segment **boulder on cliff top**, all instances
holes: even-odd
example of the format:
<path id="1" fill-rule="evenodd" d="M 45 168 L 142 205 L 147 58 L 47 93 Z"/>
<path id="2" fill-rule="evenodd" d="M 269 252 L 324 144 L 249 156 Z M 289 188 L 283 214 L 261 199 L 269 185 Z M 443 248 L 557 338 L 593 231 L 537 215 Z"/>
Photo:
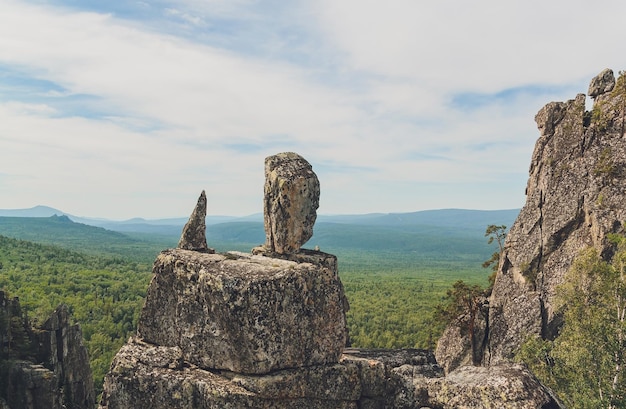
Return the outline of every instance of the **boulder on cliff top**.
<path id="1" fill-rule="evenodd" d="M 184 226 L 181 237 L 178 244 L 178 248 L 188 250 L 212 253 L 216 252 L 208 247 L 206 239 L 206 222 L 207 200 L 205 191 L 203 190 L 191 215 L 188 221 Z"/>
<path id="2" fill-rule="evenodd" d="M 588 91 L 588 96 L 595 98 L 598 96 L 612 91 L 615 85 L 615 79 L 614 74 L 612 70 L 607 68 L 591 80 Z"/>
<path id="3" fill-rule="evenodd" d="M 138 334 L 146 341 L 163 346 L 176 346 L 181 348 L 184 359 L 203 368 L 228 370 L 240 373 L 258 374 L 280 369 L 331 363 L 336 363 L 346 343 L 345 296 L 338 276 L 335 256 L 323 253 L 310 254 L 307 262 L 297 262 L 239 253 L 209 254 L 176 249 L 162 252 L 155 261 L 152 279 L 138 325 Z"/>
<path id="4" fill-rule="evenodd" d="M 316 211 L 319 206 L 320 186 L 319 181 L 310 164 L 301 156 L 292 152 L 286 152 L 265 158 L 264 214 L 264 222 L 266 237 L 265 249 L 271 253 L 287 254 L 296 252 L 313 236 L 313 228 L 317 215 Z"/>

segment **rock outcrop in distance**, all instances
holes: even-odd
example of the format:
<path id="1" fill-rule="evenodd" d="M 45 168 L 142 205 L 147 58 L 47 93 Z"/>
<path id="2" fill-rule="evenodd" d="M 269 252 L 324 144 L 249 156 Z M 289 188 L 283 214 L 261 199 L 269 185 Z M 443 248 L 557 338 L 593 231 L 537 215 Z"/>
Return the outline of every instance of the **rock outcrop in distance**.
<path id="1" fill-rule="evenodd" d="M 610 233 L 625 233 L 626 205 L 626 77 L 623 73 L 616 81 L 613 72 L 607 68 L 592 80 L 587 93 L 594 98 L 592 111 L 585 111 L 585 94 L 578 94 L 575 98 L 565 102 L 549 102 L 534 117 L 540 132 L 532 157 L 526 191 L 527 201 L 507 236 L 485 322 L 485 343 L 480 345 L 483 365 L 495 365 L 510 361 L 528 336 L 539 336 L 545 339 L 555 339 L 562 322 L 555 310 L 555 293 L 580 250 L 590 246 L 595 247 L 606 258 L 613 248 L 607 238 Z M 450 348 L 444 352 L 445 347 L 469 343 L 451 327 L 440 341 L 441 348 L 437 354 L 438 359 L 446 364 L 467 361 L 468 348 Z"/>
<path id="2" fill-rule="evenodd" d="M 265 206 L 269 241 L 254 254 L 235 252 L 213 254 L 182 249 L 165 250 L 157 258 L 138 326 L 138 332 L 117 354 L 105 379 L 100 409 L 168 409 L 173 408 L 266 409 L 449 408 L 561 408 L 552 394 L 521 366 L 510 365 L 488 368 L 464 367 L 446 376 L 430 351 L 418 350 L 377 351 L 344 348 L 348 337 L 345 318 L 348 305 L 338 273 L 336 256 L 300 248 L 308 238 L 304 230 L 312 229 L 319 196 L 317 177 L 292 154 L 280 154 L 266 160 L 266 164 L 279 157 L 279 168 L 268 166 L 280 179 L 268 178 L 285 194 L 279 197 L 273 189 L 266 189 L 265 203 L 281 203 Z M 294 157 L 302 171 L 291 171 Z"/>
<path id="3" fill-rule="evenodd" d="M 24 321 L 18 298 L 8 299 L 4 292 L 0 291 L 0 358 L 0 409 L 91 409 L 96 405 L 92 374 L 86 348 L 83 344 L 82 332 L 79 325 L 70 325 L 70 315 L 65 305 L 59 306 L 44 323 L 41 327 L 32 328 L 29 322 Z"/>

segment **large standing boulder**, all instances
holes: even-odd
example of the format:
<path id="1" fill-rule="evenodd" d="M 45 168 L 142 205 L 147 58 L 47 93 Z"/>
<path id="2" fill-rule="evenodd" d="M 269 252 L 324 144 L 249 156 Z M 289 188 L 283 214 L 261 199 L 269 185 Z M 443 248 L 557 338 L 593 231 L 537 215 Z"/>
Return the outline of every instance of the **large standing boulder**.
<path id="1" fill-rule="evenodd" d="M 266 235 L 265 251 L 283 254 L 295 253 L 312 237 L 314 224 L 317 216 L 316 212 L 319 205 L 320 186 L 319 181 L 311 166 L 306 160 L 296 153 L 288 152 L 271 156 L 265 159 L 264 216 L 264 223 Z"/>
<path id="2" fill-rule="evenodd" d="M 343 290 L 337 272 L 335 256 L 317 252 L 298 262 L 239 253 L 209 254 L 176 249 L 162 252 L 154 263 L 154 274 L 138 324 L 138 333 L 144 340 L 154 344 L 181 348 L 184 359 L 203 368 L 229 370 L 241 373 L 258 374 L 280 369 L 331 363 L 337 362 L 347 340 Z"/>

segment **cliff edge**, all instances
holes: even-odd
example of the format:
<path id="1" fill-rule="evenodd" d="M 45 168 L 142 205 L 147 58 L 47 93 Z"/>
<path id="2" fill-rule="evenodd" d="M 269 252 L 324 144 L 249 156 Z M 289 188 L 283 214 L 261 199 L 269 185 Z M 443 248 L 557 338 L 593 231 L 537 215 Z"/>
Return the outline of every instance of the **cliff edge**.
<path id="1" fill-rule="evenodd" d="M 41 327 L 32 328 L 29 322 L 24 319 L 18 299 L 6 297 L 5 293 L 0 290 L 0 409 L 92 409 L 96 402 L 92 375 L 86 348 L 83 343 L 82 332 L 79 325 L 70 325 L 70 313 L 65 305 L 59 306 L 44 323 Z"/>
<path id="2" fill-rule="evenodd" d="M 588 93 L 594 100 L 591 111 L 586 110 L 586 97 L 583 93 L 565 102 L 550 102 L 540 109 L 535 118 L 540 134 L 532 155 L 526 192 L 526 202 L 506 238 L 491 297 L 485 305 L 487 312 L 480 323 L 484 336 L 483 342 L 472 349 L 469 342 L 452 326 L 446 330 L 438 345 L 437 357 L 444 367 L 451 370 L 460 362 L 467 362 L 470 356 L 480 356 L 482 365 L 499 365 L 512 360 L 517 350 L 529 336 L 538 336 L 552 341 L 557 336 L 563 320 L 555 310 L 555 293 L 579 252 L 586 247 L 594 247 L 605 259 L 609 259 L 614 248 L 607 238 L 610 233 L 625 233 L 626 201 L 626 77 L 623 73 L 616 81 L 612 70 L 607 69 L 591 80 Z"/>
<path id="3" fill-rule="evenodd" d="M 484 360 L 487 365 L 509 360 L 527 336 L 537 334 L 546 339 L 555 339 L 561 324 L 560 317 L 555 314 L 554 301 L 555 292 L 578 253 L 587 246 L 593 246 L 606 257 L 612 248 L 607 239 L 608 233 L 623 233 L 626 219 L 626 177 L 626 137 L 625 132 L 626 78 L 623 73 L 616 81 L 611 70 L 605 70 L 590 82 L 589 93 L 594 99 L 592 111 L 585 111 L 585 95 L 581 94 L 566 102 L 552 102 L 543 107 L 535 117 L 540 133 L 532 157 L 526 191 L 527 201 L 508 235 L 490 302 L 489 315 L 489 334 Z"/>

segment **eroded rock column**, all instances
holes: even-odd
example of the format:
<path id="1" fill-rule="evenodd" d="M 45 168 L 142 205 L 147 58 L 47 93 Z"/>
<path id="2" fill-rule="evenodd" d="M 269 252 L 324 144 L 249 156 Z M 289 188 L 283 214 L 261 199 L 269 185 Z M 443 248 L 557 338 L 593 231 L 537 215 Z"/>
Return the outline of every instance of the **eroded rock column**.
<path id="1" fill-rule="evenodd" d="M 313 235 L 313 226 L 315 222 L 319 205 L 320 187 L 319 181 L 309 162 L 299 155 L 292 152 L 275 154 L 265 159 L 264 214 L 264 223 L 266 235 L 265 251 L 281 254 L 289 254 L 297 252 Z"/>

